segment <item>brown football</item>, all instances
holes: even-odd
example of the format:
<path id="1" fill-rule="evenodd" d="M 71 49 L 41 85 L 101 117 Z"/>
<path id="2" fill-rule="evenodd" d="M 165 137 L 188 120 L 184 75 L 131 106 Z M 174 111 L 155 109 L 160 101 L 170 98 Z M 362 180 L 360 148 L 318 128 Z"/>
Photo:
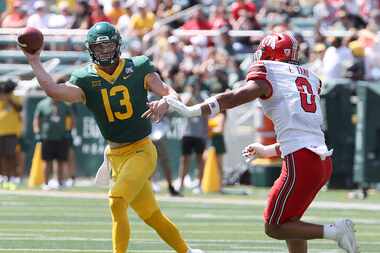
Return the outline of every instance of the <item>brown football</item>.
<path id="1" fill-rule="evenodd" d="M 17 44 L 25 51 L 31 54 L 33 54 L 37 52 L 43 45 L 43 35 L 41 31 L 36 28 L 32 27 L 27 27 L 18 35 L 17 40 Z"/>

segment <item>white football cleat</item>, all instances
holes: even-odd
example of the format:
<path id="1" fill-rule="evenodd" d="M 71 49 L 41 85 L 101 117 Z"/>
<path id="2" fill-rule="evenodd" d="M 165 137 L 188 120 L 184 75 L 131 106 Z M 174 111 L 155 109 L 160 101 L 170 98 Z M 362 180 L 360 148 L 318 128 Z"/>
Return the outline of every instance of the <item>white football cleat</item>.
<path id="1" fill-rule="evenodd" d="M 199 249 L 189 249 L 187 253 L 205 253 L 205 252 Z"/>
<path id="2" fill-rule="evenodd" d="M 349 219 L 342 219 L 337 221 L 336 221 L 335 225 L 337 230 L 337 240 L 336 238 L 339 247 L 344 250 L 348 253 L 359 253 L 358 246 L 356 240 L 354 227 L 354 223 Z"/>

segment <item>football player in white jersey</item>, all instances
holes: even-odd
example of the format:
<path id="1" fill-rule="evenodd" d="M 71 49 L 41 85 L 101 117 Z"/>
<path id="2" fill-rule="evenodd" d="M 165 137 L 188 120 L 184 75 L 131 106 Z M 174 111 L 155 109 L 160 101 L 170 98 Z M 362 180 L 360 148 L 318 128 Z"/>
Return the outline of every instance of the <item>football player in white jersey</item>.
<path id="1" fill-rule="evenodd" d="M 259 143 L 254 143 L 246 147 L 243 151 L 243 155 L 247 157 L 254 156 L 268 157 L 281 155 L 283 162 L 281 175 L 274 184 L 269 195 L 267 207 L 264 212 L 265 232 L 268 236 L 280 240 L 285 240 L 290 253 L 307 253 L 307 240 L 324 238 L 334 240 L 348 253 L 358 253 L 353 222 L 348 219 L 341 219 L 332 224 L 320 225 L 301 221 L 302 216 L 311 203 L 318 192 L 328 181 L 332 172 L 331 152 L 327 148 L 321 127 L 323 118 L 321 112 L 319 95 L 321 86 L 321 81 L 314 73 L 298 65 L 298 43 L 291 33 L 282 33 L 269 35 L 263 38 L 254 56 L 255 60 L 248 72 L 246 79 L 246 84 L 239 88 L 216 95 L 199 104 L 191 106 L 186 106 L 174 97 L 164 97 L 162 101 L 153 102 L 149 104 L 150 109 L 141 116 L 159 120 L 166 112 L 168 108 L 158 105 L 166 102 L 172 110 L 176 111 L 186 117 L 191 117 L 203 115 L 214 115 L 221 111 L 258 99 L 262 106 L 264 111 L 273 121 L 278 142 L 272 145 L 264 146 Z"/>

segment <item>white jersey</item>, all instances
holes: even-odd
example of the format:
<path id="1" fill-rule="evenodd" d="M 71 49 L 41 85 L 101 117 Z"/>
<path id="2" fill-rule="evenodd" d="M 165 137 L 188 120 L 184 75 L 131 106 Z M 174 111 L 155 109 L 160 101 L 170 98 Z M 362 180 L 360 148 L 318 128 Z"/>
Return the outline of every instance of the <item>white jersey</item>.
<path id="1" fill-rule="evenodd" d="M 271 61 L 260 61 L 251 66 L 247 75 L 247 80 L 266 79 L 271 86 L 272 92 L 268 97 L 259 99 L 264 112 L 272 121 L 274 125 L 277 141 L 280 145 L 282 157 L 303 148 L 307 148 L 323 157 L 331 155 L 326 146 L 324 135 L 321 128 L 323 123 L 323 116 L 321 111 L 319 94 L 321 86 L 321 81 L 314 73 L 300 66 L 281 62 Z"/>

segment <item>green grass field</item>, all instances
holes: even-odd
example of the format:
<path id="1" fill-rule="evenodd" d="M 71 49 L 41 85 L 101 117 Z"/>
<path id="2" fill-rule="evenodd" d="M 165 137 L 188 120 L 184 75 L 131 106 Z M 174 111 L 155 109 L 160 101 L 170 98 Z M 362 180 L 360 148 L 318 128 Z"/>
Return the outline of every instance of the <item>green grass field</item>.
<path id="1" fill-rule="evenodd" d="M 12 192 L 0 191 L 0 253 L 28 252 L 42 252 L 46 253 L 63 252 L 111 252 L 111 221 L 106 198 L 104 191 L 82 188 L 58 192 L 48 192 L 19 190 Z M 273 240 L 265 236 L 263 229 L 262 214 L 267 189 L 250 189 L 250 194 L 246 196 L 226 195 L 188 195 L 184 198 L 170 198 L 163 194 L 159 196 L 161 206 L 165 213 L 174 220 L 191 246 L 213 253 L 230 253 L 287 252 L 284 242 Z M 320 193 L 314 206 L 307 213 L 305 217 L 306 221 L 331 222 L 340 217 L 351 217 L 356 223 L 357 235 L 362 253 L 367 252 L 380 252 L 380 193 L 373 193 L 368 200 L 347 200 L 345 191 L 330 191 Z M 132 234 L 128 252 L 145 253 L 165 253 L 174 252 L 165 245 L 152 230 L 140 221 L 131 210 L 130 215 Z M 330 253 L 335 252 L 341 252 L 334 243 L 326 240 L 316 240 L 309 244 L 310 252 Z"/>

